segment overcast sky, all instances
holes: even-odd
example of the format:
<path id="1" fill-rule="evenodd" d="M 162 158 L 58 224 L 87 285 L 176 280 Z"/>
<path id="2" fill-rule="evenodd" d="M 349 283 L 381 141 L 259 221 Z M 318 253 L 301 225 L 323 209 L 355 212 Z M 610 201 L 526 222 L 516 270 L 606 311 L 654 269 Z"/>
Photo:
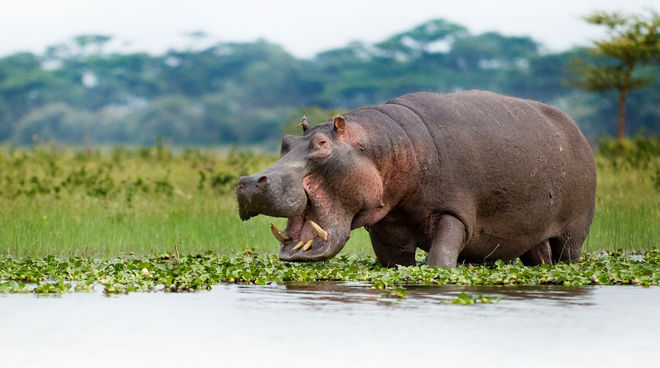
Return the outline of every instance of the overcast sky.
<path id="1" fill-rule="evenodd" d="M 113 35 L 116 39 L 112 48 L 128 52 L 138 50 L 160 53 L 171 47 L 183 47 L 188 42 L 181 34 L 192 31 L 205 31 L 213 41 L 251 41 L 262 38 L 281 45 L 296 56 L 309 57 L 320 51 L 343 46 L 351 41 L 358 40 L 372 43 L 433 18 L 443 18 L 466 26 L 474 33 L 497 31 L 507 35 L 528 35 L 543 44 L 549 52 L 563 50 L 576 45 L 584 45 L 605 33 L 597 27 L 585 24 L 581 17 L 595 9 L 638 12 L 651 7 L 660 10 L 660 0 L 453 0 L 449 1 L 389 0 L 368 1 L 356 0 L 279 0 L 261 1 L 239 0 L 186 0 L 178 1 L 156 0 L 3 0 L 0 10 L 0 57 L 18 51 L 42 52 L 46 46 L 63 42 L 76 35 L 96 33 Z"/>

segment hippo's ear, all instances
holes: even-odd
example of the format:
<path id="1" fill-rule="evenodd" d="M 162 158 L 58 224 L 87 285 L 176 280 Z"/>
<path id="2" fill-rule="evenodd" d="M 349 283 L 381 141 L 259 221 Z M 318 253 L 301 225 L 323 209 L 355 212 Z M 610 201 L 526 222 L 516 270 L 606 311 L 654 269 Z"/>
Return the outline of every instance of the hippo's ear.
<path id="1" fill-rule="evenodd" d="M 334 131 L 340 136 L 342 135 L 344 131 L 346 126 L 346 122 L 343 116 L 338 115 L 334 117 Z"/>

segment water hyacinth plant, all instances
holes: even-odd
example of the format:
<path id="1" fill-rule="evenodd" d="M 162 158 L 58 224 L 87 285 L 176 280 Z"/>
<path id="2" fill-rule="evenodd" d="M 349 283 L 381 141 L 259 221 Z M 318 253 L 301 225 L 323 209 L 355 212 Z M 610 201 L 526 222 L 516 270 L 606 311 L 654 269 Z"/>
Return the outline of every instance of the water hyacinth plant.
<path id="1" fill-rule="evenodd" d="M 273 282 L 279 283 L 321 281 L 360 282 L 375 288 L 389 290 L 387 297 L 406 297 L 400 289 L 410 285 L 464 285 L 479 286 L 502 285 L 549 285 L 572 286 L 599 285 L 638 285 L 643 286 L 660 285 L 660 251 L 650 251 L 643 254 L 625 255 L 620 252 L 587 256 L 575 263 L 527 267 L 518 261 L 505 263 L 500 261 L 485 265 L 461 265 L 455 269 L 427 267 L 419 257 L 417 266 L 390 268 L 381 267 L 373 257 L 341 256 L 329 261 L 305 263 L 283 263 L 273 255 L 261 255 L 251 252 L 230 256 L 207 254 L 178 256 L 169 254 L 145 257 L 126 256 L 100 259 L 91 257 L 0 258 L 0 292 L 19 293 L 49 293 L 88 292 L 100 289 L 109 294 L 116 293 L 162 291 L 171 292 L 206 290 L 215 285 L 231 283 L 264 285 Z M 459 300 L 486 304 L 487 298 Z"/>

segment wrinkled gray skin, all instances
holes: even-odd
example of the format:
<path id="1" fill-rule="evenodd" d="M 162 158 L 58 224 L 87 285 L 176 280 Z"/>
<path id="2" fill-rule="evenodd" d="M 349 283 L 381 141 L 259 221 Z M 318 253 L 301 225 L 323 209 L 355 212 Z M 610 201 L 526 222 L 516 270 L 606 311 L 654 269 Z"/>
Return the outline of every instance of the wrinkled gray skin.
<path id="1" fill-rule="evenodd" d="M 297 261 L 330 259 L 342 249 L 352 229 L 363 226 L 368 230 L 375 253 L 383 266 L 412 265 L 417 247 L 427 251 L 429 266 L 455 267 L 459 261 L 478 262 L 519 258 L 527 265 L 577 260 L 594 215 L 596 179 L 594 160 L 589 145 L 573 121 L 559 110 L 538 102 L 513 98 L 482 91 L 449 94 L 417 93 L 405 95 L 380 105 L 359 109 L 309 129 L 301 136 L 283 138 L 281 158 L 264 172 L 240 178 L 237 189 L 240 216 L 244 220 L 259 214 L 289 218 L 285 233 L 294 240 L 280 244 L 280 259 Z M 315 235 L 306 220 L 313 220 L 330 233 L 327 242 Z M 310 250 L 293 250 L 297 242 L 314 239 Z"/>

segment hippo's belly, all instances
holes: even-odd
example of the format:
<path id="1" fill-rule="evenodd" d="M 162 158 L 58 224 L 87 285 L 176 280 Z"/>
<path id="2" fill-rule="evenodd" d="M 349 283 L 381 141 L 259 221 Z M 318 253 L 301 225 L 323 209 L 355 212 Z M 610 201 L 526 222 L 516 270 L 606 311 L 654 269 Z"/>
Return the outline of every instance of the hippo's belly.
<path id="1" fill-rule="evenodd" d="M 522 236 L 514 239 L 495 236 L 484 233 L 471 240 L 466 246 L 459 256 L 459 263 L 462 259 L 467 262 L 478 262 L 493 261 L 497 259 L 501 259 L 507 261 L 519 257 L 535 245 L 543 241 L 548 238 L 543 235 L 527 236 Z"/>

